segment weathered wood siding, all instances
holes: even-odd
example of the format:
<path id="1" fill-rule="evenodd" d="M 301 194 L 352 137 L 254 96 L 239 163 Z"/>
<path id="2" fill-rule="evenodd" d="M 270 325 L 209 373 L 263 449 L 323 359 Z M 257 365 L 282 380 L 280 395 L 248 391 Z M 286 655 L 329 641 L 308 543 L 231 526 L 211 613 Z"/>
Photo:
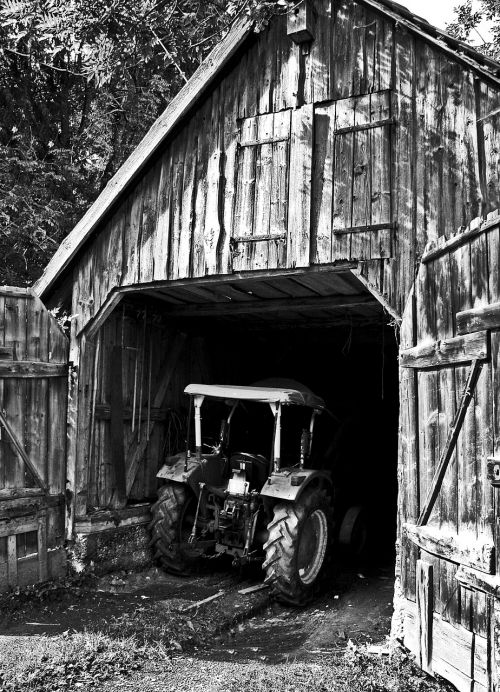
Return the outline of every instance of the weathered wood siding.
<path id="1" fill-rule="evenodd" d="M 301 266 L 343 260 L 360 260 L 366 277 L 401 315 L 422 252 L 427 242 L 452 231 L 498 206 L 498 115 L 478 121 L 499 105 L 498 88 L 487 84 L 454 57 L 359 2 L 318 0 L 317 32 L 308 54 L 287 37 L 285 18 L 276 18 L 251 44 L 143 176 L 74 265 L 74 308 L 80 329 L 95 315 L 113 287 L 246 270 Z"/>
<path id="2" fill-rule="evenodd" d="M 26 289 L 0 287 L 0 591 L 14 586 L 30 584 L 51 577 L 59 577 L 66 567 L 62 547 L 64 540 L 64 514 L 67 366 L 68 340 L 40 300 Z"/>
<path id="3" fill-rule="evenodd" d="M 450 246 L 425 256 L 406 309 L 401 338 L 402 358 L 400 413 L 400 513 L 402 525 L 401 577 L 405 600 L 406 644 L 422 658 L 422 642 L 415 636 L 422 628 L 419 588 L 422 566 L 430 567 L 434 619 L 428 627 L 433 644 L 429 660 L 430 669 L 450 680 L 461 690 L 480 689 L 489 689 L 489 676 L 496 670 L 498 650 L 489 640 L 494 627 L 495 586 L 498 582 L 499 534 L 494 530 L 498 520 L 496 492 L 487 476 L 487 458 L 500 455 L 500 438 L 498 426 L 500 310 L 496 311 L 496 321 L 490 322 L 491 330 L 462 327 L 456 314 L 500 302 L 498 271 L 500 264 L 500 228 L 498 218 L 492 220 L 483 232 L 457 235 Z M 474 357 L 482 361 L 482 368 L 439 493 L 428 522 L 420 529 L 411 529 L 417 522 L 466 386 Z M 405 531 L 405 522 L 412 526 Z"/>
<path id="4" fill-rule="evenodd" d="M 86 341 L 80 360 L 77 457 L 76 468 L 76 520 L 99 508 L 120 508 L 127 504 L 155 499 L 157 488 L 156 475 L 166 456 L 177 452 L 184 444 L 184 419 L 187 414 L 183 392 L 191 378 L 208 383 L 202 337 L 187 337 L 172 329 L 163 313 L 147 301 L 120 305 L 97 333 L 92 342 Z M 124 485 L 124 492 L 120 494 L 120 480 Z"/>

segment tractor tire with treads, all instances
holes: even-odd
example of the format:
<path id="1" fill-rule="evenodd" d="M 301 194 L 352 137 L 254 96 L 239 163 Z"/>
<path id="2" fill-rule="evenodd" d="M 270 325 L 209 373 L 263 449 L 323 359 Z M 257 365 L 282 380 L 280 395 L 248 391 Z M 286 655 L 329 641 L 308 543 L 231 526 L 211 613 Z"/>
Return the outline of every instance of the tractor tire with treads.
<path id="1" fill-rule="evenodd" d="M 298 605 L 304 604 L 312 594 L 325 565 L 331 540 L 331 510 L 329 498 L 324 490 L 312 489 L 304 492 L 297 502 L 280 502 L 275 505 L 273 519 L 268 525 L 269 537 L 264 546 L 265 556 L 263 567 L 266 572 L 265 582 L 271 585 L 278 599 L 289 604 Z"/>
<path id="2" fill-rule="evenodd" d="M 201 553 L 199 549 L 188 549 L 179 547 L 179 543 L 186 543 L 191 531 L 196 508 L 196 499 L 193 493 L 184 485 L 177 483 L 167 483 L 158 490 L 158 499 L 152 506 L 153 519 L 150 525 L 151 537 L 150 545 L 152 546 L 154 558 L 166 571 L 176 575 L 188 574 L 193 570 Z"/>

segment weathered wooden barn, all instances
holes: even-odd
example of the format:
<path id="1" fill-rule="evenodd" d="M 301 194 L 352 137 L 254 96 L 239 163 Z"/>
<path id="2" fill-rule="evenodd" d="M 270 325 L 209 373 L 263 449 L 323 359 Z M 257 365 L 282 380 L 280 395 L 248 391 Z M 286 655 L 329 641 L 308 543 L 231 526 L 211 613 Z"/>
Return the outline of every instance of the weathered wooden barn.
<path id="1" fill-rule="evenodd" d="M 182 441 L 185 413 L 182 389 L 192 381 L 246 384 L 265 376 L 288 375 L 305 382 L 326 399 L 330 408 L 348 421 L 351 443 L 344 451 L 344 465 L 375 515 L 380 538 L 398 536 L 394 631 L 417 656 L 423 668 L 451 680 L 461 690 L 499 690 L 500 628 L 499 574 L 500 379 L 500 65 L 441 32 L 389 0 L 309 0 L 256 34 L 248 21 L 240 20 L 180 92 L 59 249 L 32 291 L 9 288 L 0 290 L 0 455 L 0 584 L 12 585 L 59 574 L 64 568 L 63 539 L 75 540 L 73 559 L 107 568 L 147 557 L 147 522 L 161 460 Z M 72 316 L 70 338 L 63 335 L 46 308 L 61 307 Z"/>

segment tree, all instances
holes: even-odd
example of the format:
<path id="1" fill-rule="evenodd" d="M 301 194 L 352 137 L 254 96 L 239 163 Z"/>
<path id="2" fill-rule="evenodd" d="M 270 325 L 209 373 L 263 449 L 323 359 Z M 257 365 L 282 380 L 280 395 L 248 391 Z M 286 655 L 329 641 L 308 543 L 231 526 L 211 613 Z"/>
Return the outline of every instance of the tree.
<path id="1" fill-rule="evenodd" d="M 477 49 L 495 59 L 500 59 L 500 5 L 498 0 L 480 0 L 479 5 L 479 9 L 474 9 L 472 0 L 467 0 L 455 8 L 456 19 L 446 27 L 449 33 L 459 39 L 467 41 L 472 33 L 476 32 L 483 42 Z M 483 20 L 487 20 L 491 26 L 490 30 L 492 37 L 492 41 L 484 41 L 481 35 L 478 31 L 478 27 Z"/>
<path id="2" fill-rule="evenodd" d="M 288 10 L 291 0 L 236 0 L 228 2 L 221 0 L 0 0 L 0 258 L 0 283 L 22 284 L 33 282 L 59 244 L 141 138 L 155 119 L 191 75 L 222 34 L 241 13 L 249 13 L 262 25 L 272 13 Z"/>

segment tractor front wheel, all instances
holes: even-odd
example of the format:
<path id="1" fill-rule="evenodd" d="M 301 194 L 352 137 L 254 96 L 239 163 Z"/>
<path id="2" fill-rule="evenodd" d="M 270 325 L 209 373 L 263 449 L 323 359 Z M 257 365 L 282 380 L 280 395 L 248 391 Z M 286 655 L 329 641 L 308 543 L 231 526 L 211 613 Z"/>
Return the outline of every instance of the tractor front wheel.
<path id="1" fill-rule="evenodd" d="M 175 574 L 187 574 L 192 570 L 203 551 L 186 546 L 194 523 L 197 501 L 195 495 L 185 486 L 178 483 L 168 483 L 160 487 L 158 494 L 158 499 L 152 507 L 153 518 L 150 527 L 152 535 L 150 543 L 153 549 L 154 557 L 166 571 Z"/>
<path id="2" fill-rule="evenodd" d="M 297 503 L 282 502 L 275 505 L 273 519 L 268 526 L 269 537 L 264 547 L 266 556 L 263 566 L 266 572 L 265 582 L 271 585 L 279 600 L 295 605 L 302 605 L 311 595 L 325 564 L 331 533 L 331 510 L 328 497 L 323 490 L 312 489 L 305 491 Z"/>

